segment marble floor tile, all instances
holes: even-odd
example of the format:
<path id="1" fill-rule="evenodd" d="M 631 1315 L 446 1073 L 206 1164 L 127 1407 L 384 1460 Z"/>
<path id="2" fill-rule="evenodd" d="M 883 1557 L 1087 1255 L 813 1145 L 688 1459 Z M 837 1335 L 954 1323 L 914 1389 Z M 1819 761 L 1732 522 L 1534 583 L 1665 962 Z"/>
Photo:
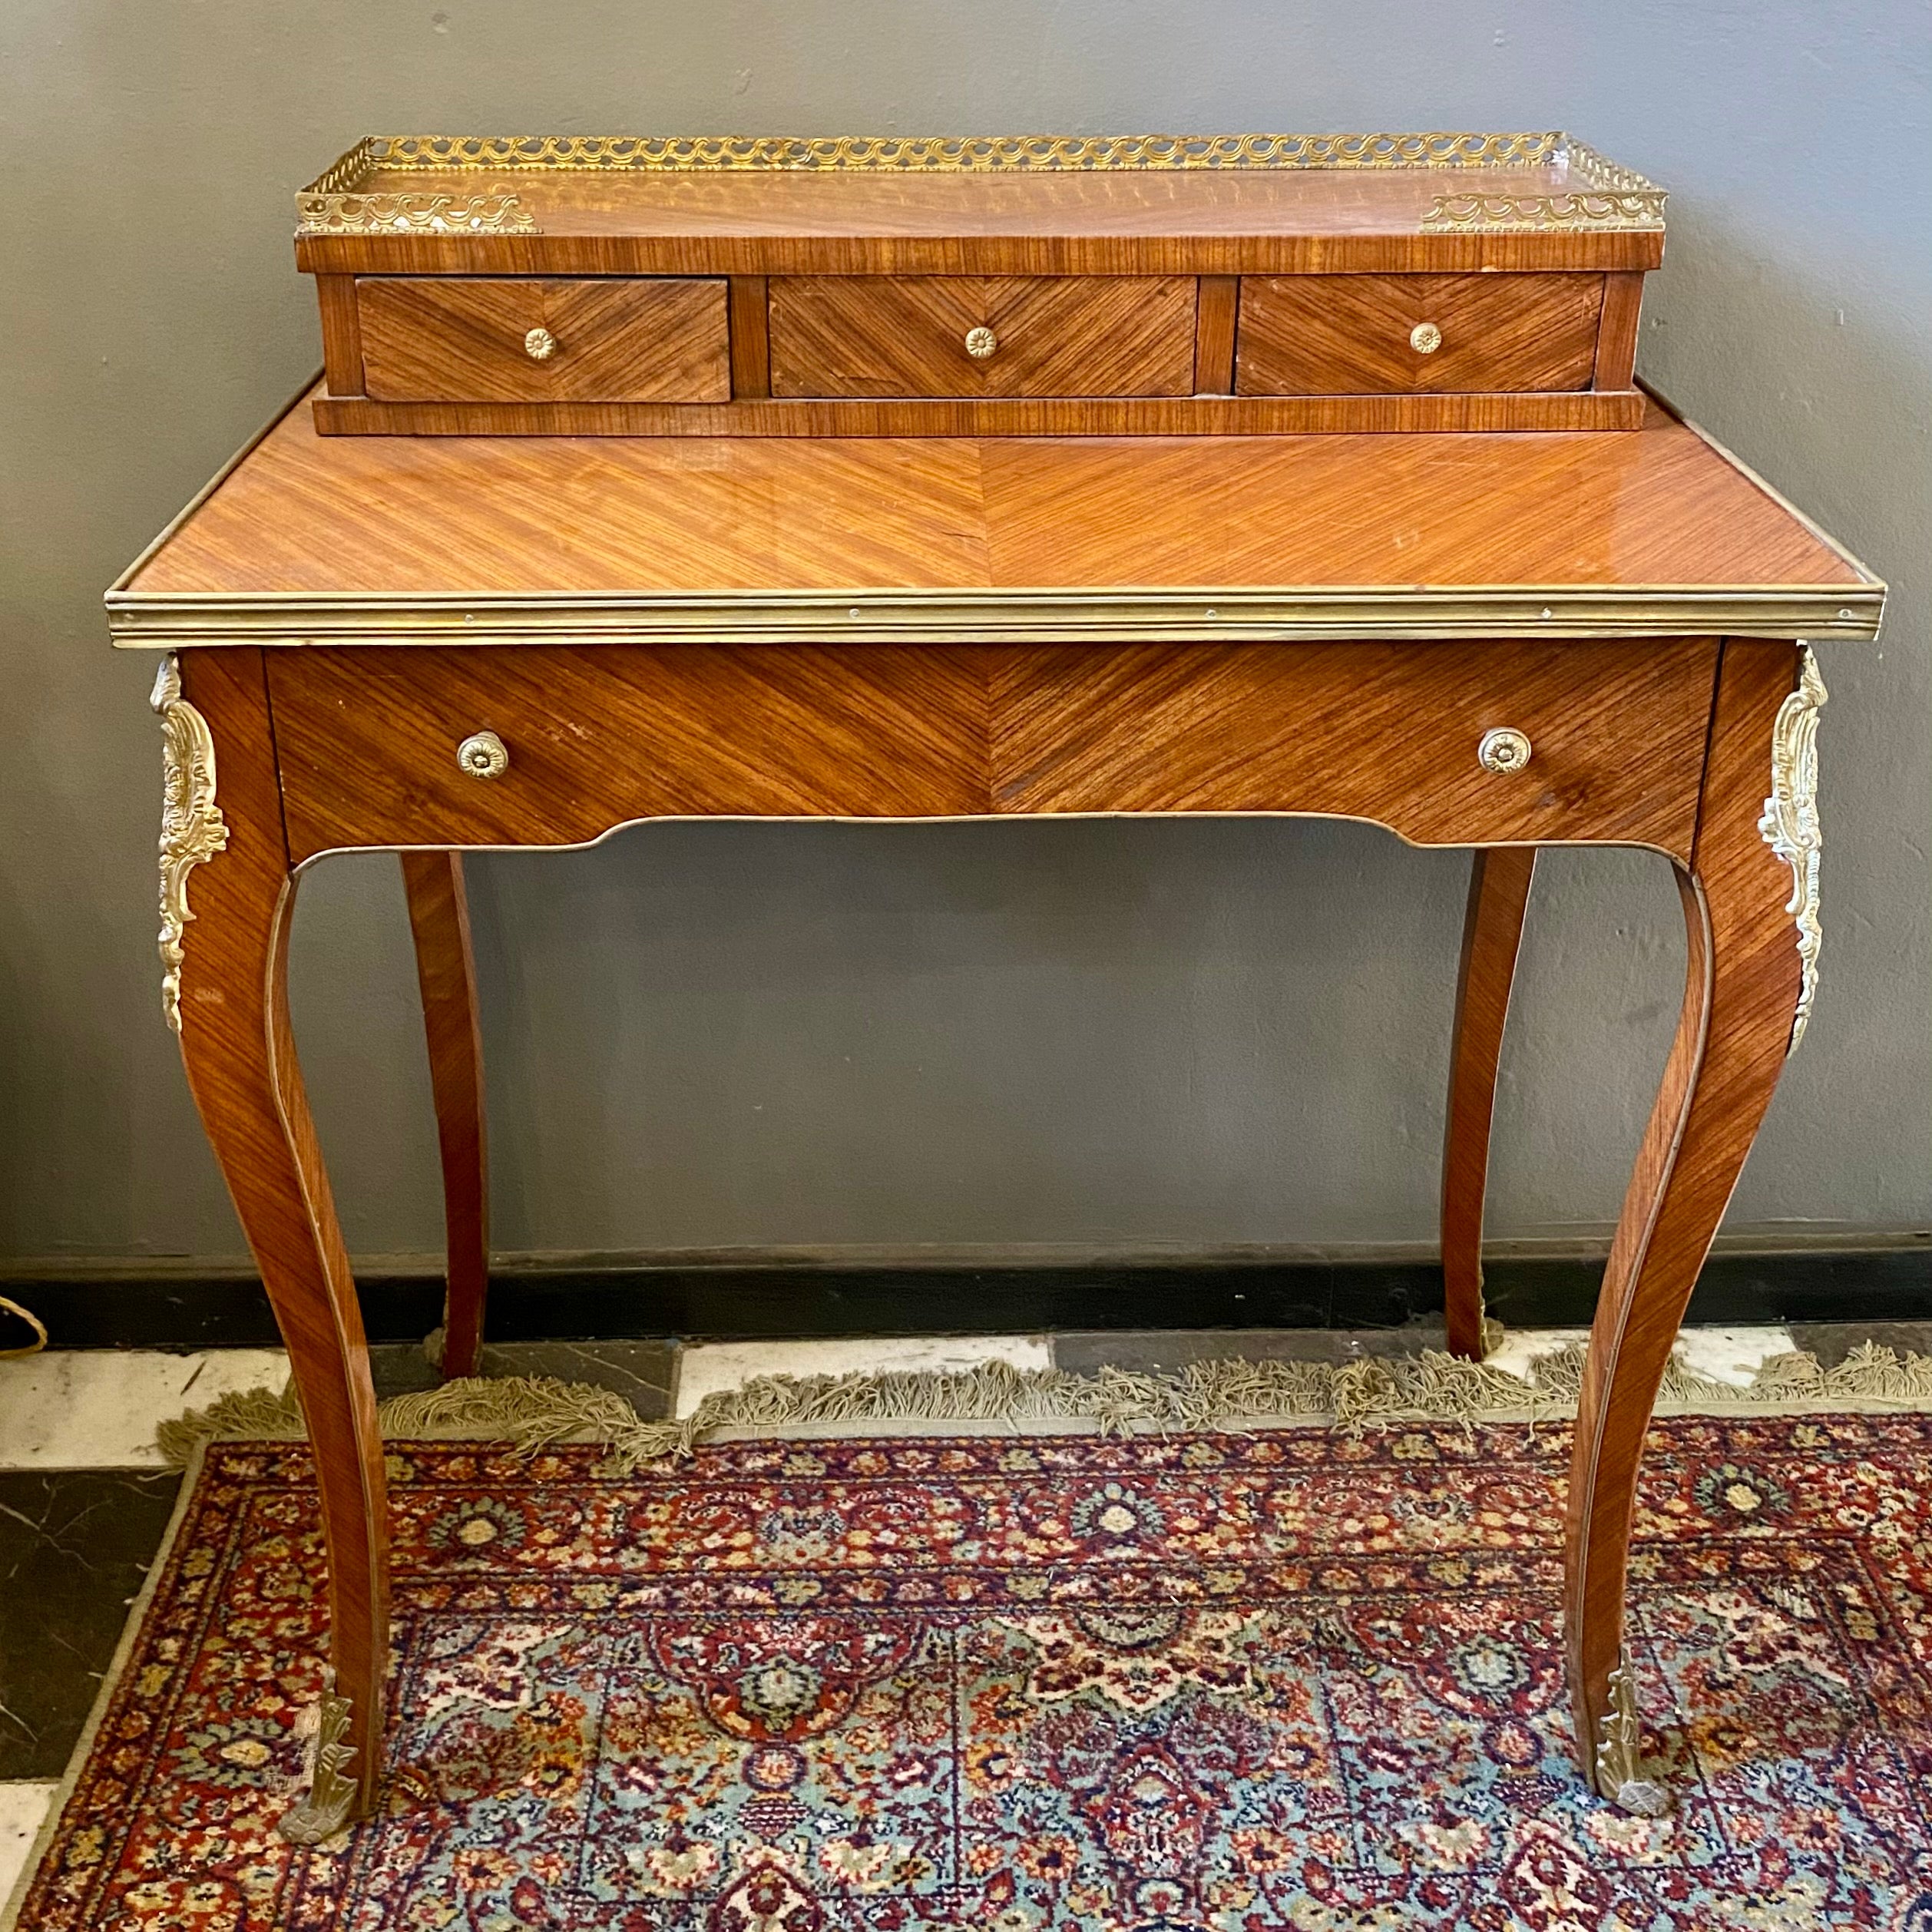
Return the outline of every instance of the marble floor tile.
<path id="1" fill-rule="evenodd" d="M 286 1358 L 279 1350 L 231 1349 L 189 1355 L 104 1350 L 50 1351 L 20 1360 L 0 1362 L 0 1469 L 157 1467 L 162 1461 L 153 1440 L 157 1424 L 190 1408 L 202 1408 L 223 1394 L 263 1387 L 280 1389 L 288 1378 Z"/>
<path id="2" fill-rule="evenodd" d="M 180 1480 L 175 1473 L 111 1470 L 0 1472 L 0 1780 L 54 1777 L 63 1772 L 108 1669 L 130 1611 L 166 1530 Z"/>
<path id="3" fill-rule="evenodd" d="M 56 1790 L 55 1781 L 0 1781 L 0 1908 L 3 1908 L 22 1871 Z"/>
<path id="4" fill-rule="evenodd" d="M 811 1376 L 898 1371 L 963 1371 L 998 1360 L 1023 1369 L 1044 1369 L 1053 1365 L 1050 1344 L 1046 1337 L 971 1337 L 956 1338 L 843 1338 L 688 1345 L 680 1351 L 673 1414 L 680 1418 L 692 1414 L 705 1396 L 763 1375 Z"/>

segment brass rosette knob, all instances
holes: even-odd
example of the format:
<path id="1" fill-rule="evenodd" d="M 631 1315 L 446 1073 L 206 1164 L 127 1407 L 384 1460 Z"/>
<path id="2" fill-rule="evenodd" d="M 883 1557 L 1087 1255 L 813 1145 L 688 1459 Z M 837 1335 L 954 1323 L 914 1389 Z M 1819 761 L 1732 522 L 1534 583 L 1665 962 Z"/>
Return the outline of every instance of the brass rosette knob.
<path id="1" fill-rule="evenodd" d="M 1479 741 L 1477 753 L 1478 763 L 1484 770 L 1498 775 L 1508 775 L 1523 769 L 1530 761 L 1533 749 L 1530 739 L 1523 732 L 1510 728 L 1497 728 L 1486 732 Z"/>
<path id="2" fill-rule="evenodd" d="M 981 325 L 970 329 L 964 337 L 964 346 L 967 353 L 975 359 L 984 360 L 993 356 L 998 348 L 998 339 L 991 327 Z"/>
<path id="3" fill-rule="evenodd" d="M 559 346 L 557 339 L 546 328 L 538 326 L 531 329 L 525 335 L 523 345 L 526 353 L 533 361 L 541 362 L 548 359 L 555 354 Z"/>
<path id="4" fill-rule="evenodd" d="M 485 729 L 467 736 L 458 746 L 456 755 L 458 767 L 468 776 L 484 780 L 498 779 L 508 770 L 510 762 L 508 750 L 501 739 L 492 731 Z"/>

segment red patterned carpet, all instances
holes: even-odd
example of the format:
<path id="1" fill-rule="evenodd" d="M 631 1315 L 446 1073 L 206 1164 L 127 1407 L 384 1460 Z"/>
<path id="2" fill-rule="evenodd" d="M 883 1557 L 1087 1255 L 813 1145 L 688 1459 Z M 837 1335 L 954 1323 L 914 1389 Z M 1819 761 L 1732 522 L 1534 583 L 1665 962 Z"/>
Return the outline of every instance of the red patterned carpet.
<path id="1" fill-rule="evenodd" d="M 318 1689 L 316 1511 L 300 1448 L 232 1444 L 210 1449 L 139 1633 L 18 1919 L 31 1932 L 891 1932 L 951 1925 L 1011 1932 L 1380 1932 L 1380 1928 L 1932 1929 L 1931 1420 L 1916 1415 L 1675 1419 L 1659 1424 L 1639 1520 L 1634 1640 L 1650 1752 L 1668 1775 L 1677 1808 L 1662 1821 L 1623 1816 L 1590 1796 L 1570 1762 L 1556 1636 L 1563 1427 L 1418 1426 L 1352 1439 L 1315 1428 L 1117 1441 L 1050 1437 L 729 1444 L 670 1471 L 607 1477 L 594 1447 L 517 1460 L 458 1444 L 397 1451 L 397 1661 L 390 1781 L 382 1815 L 328 1848 L 299 1851 L 274 1831 L 302 1758 L 296 1719 Z"/>

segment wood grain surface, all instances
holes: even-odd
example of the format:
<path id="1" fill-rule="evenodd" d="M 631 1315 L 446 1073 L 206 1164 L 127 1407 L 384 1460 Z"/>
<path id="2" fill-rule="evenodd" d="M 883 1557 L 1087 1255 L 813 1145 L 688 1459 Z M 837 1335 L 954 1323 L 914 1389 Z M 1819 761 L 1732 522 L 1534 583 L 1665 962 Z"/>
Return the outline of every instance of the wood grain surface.
<path id="1" fill-rule="evenodd" d="M 730 339 L 731 393 L 735 401 L 763 399 L 770 395 L 770 359 L 769 332 L 769 290 L 767 277 L 739 275 L 730 279 L 728 301 Z"/>
<path id="2" fill-rule="evenodd" d="M 1242 395 L 1582 391 L 1592 383 L 1605 279 L 1599 275 L 1256 276 L 1243 280 L 1235 388 Z M 1412 331 L 1425 323 L 1440 330 L 1440 347 L 1423 353 L 1411 343 Z"/>
<path id="3" fill-rule="evenodd" d="M 1636 435 L 788 442 L 321 438 L 303 408 L 295 407 L 109 599 L 117 626 L 165 598 L 204 598 L 225 608 L 260 597 L 264 635 L 322 635 L 315 612 L 273 622 L 277 602 L 309 596 L 369 600 L 389 636 L 412 634 L 413 600 L 519 597 L 538 604 L 600 597 L 987 591 L 1034 587 L 1101 593 L 1128 587 L 1367 588 L 1408 594 L 1418 587 L 1590 587 L 1821 586 L 1865 591 L 1873 582 L 1695 432 L 1653 404 Z"/>
<path id="4" fill-rule="evenodd" d="M 1441 1232 L 1447 1346 L 1451 1353 L 1474 1361 L 1484 1357 L 1481 1242 L 1494 1101 L 1507 1012 L 1536 858 L 1534 846 L 1495 846 L 1475 851 L 1458 973 L 1442 1171 Z"/>
<path id="5" fill-rule="evenodd" d="M 1394 644 L 1050 646 L 1003 653 L 993 683 L 993 797 L 1000 812 L 1307 811 L 1374 819 L 1418 844 L 1610 839 L 1686 850 L 1716 653 L 1709 639 L 1573 646 L 1499 642 Z M 1524 731 L 1534 748 L 1527 768 L 1505 776 L 1484 770 L 1476 757 L 1484 733 L 1502 726 Z"/>
<path id="6" fill-rule="evenodd" d="M 731 393 L 726 284 L 723 280 L 513 279 L 468 276 L 444 279 L 369 277 L 357 282 L 357 309 L 366 393 L 379 401 L 521 403 L 686 403 L 726 401 Z M 541 326 L 557 343 L 548 358 L 534 360 L 524 346 L 527 333 Z"/>
<path id="7" fill-rule="evenodd" d="M 363 358 L 356 277 L 345 275 L 325 275 L 316 278 L 324 359 L 324 377 L 328 389 L 337 395 L 361 395 L 364 390 Z"/>
<path id="8" fill-rule="evenodd" d="M 329 1655 L 338 1691 L 351 1700 L 349 1775 L 357 1781 L 359 1815 L 372 1804 L 379 1772 L 388 1648 L 388 1521 L 383 1456 L 360 1312 L 296 1058 L 286 1001 L 286 954 L 295 888 L 285 848 L 262 652 L 246 650 L 184 653 L 184 694 L 206 717 L 217 747 L 217 801 L 228 828 L 226 849 L 193 872 L 181 983 L 182 1050 L 187 1079 L 283 1336 L 316 1461 L 328 1569 Z"/>
<path id="9" fill-rule="evenodd" d="M 318 431 L 326 435 L 565 436 L 782 438 L 1129 436 L 1143 437 L 1522 432 L 1630 432 L 1642 425 L 1644 399 L 1636 391 L 1611 393 L 1578 392 L 1311 396 L 785 397 L 700 404 L 380 402 L 361 396 L 316 395 L 311 407 Z"/>
<path id="10" fill-rule="evenodd" d="M 1198 395 L 1229 395 L 1233 392 L 1235 348 L 1239 309 L 1239 277 L 1210 275 L 1198 278 L 1196 326 L 1194 389 Z"/>
<path id="11" fill-rule="evenodd" d="M 1648 1422 L 1688 1298 L 1785 1063 L 1801 984 L 1795 925 L 1785 909 L 1792 877 L 1758 830 L 1769 780 L 1773 720 L 1798 680 L 1798 653 L 1791 643 L 1731 640 L 1724 645 L 1694 852 L 1677 873 L 1687 932 L 1688 969 L 1679 1024 L 1607 1261 L 1586 1369 L 1569 1486 L 1566 1634 L 1577 1742 L 1586 1766 L 1593 1765 L 1607 1712 L 1607 1679 L 1623 1648 L 1626 1583 L 1636 1489 Z"/>
<path id="12" fill-rule="evenodd" d="M 775 397 L 981 397 L 1183 396 L 1193 390 L 1196 286 L 1193 278 L 939 276 L 782 277 L 770 280 L 771 392 Z M 997 346 L 985 357 L 974 357 L 964 346 L 970 331 L 991 329 Z"/>
<path id="13" fill-rule="evenodd" d="M 1588 839 L 1643 843 L 1688 856 L 1716 649 L 1709 639 L 1576 646 L 1509 643 L 975 647 L 595 646 L 402 651 L 374 647 L 271 654 L 270 677 L 291 850 L 299 860 L 339 846 L 581 844 L 634 819 L 686 815 L 944 817 L 991 813 L 1303 812 L 1369 819 L 1421 844 Z M 1481 734 L 1500 726 L 1527 732 L 1535 750 L 1526 771 L 1497 776 L 1477 763 Z M 456 746 L 484 729 L 503 739 L 511 763 L 501 777 L 478 780 L 458 766 Z"/>
<path id="14" fill-rule="evenodd" d="M 1598 335 L 1593 385 L 1598 391 L 1623 391 L 1633 385 L 1644 277 L 1640 273 L 1622 272 L 1604 277 L 1604 301 Z"/>
<path id="15" fill-rule="evenodd" d="M 468 915 L 461 855 L 452 852 L 406 852 L 401 855 L 425 1027 L 445 1207 L 446 1289 L 441 1371 L 446 1379 L 479 1373 L 489 1265 L 488 1172 L 483 1061 Z"/>

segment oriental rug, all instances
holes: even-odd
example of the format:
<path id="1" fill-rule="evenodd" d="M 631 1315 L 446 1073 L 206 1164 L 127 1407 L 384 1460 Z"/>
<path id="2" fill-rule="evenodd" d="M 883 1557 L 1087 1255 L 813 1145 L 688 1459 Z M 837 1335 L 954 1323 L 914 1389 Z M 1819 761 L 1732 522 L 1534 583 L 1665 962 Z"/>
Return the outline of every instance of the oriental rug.
<path id="1" fill-rule="evenodd" d="M 1638 1520 L 1632 1639 L 1649 1756 L 1676 1801 L 1664 1818 L 1625 1816 L 1592 1796 L 1572 1762 L 1557 1635 L 1566 1425 L 1514 1421 L 1129 1436 L 1044 1435 L 717 1443 L 673 1465 L 624 1473 L 594 1444 L 521 1454 L 447 1441 L 394 1445 L 395 1659 L 388 1778 L 379 1815 L 319 1849 L 287 1844 L 275 1824 L 299 1781 L 325 1626 L 309 1465 L 297 1444 L 209 1444 L 18 1911 L 30 1932 L 892 1932 L 967 1926 L 1012 1932 L 1355 1932 L 1389 1927 L 1932 1930 L 1932 1418 L 1909 1414 L 1675 1416 L 1656 1425 Z"/>

